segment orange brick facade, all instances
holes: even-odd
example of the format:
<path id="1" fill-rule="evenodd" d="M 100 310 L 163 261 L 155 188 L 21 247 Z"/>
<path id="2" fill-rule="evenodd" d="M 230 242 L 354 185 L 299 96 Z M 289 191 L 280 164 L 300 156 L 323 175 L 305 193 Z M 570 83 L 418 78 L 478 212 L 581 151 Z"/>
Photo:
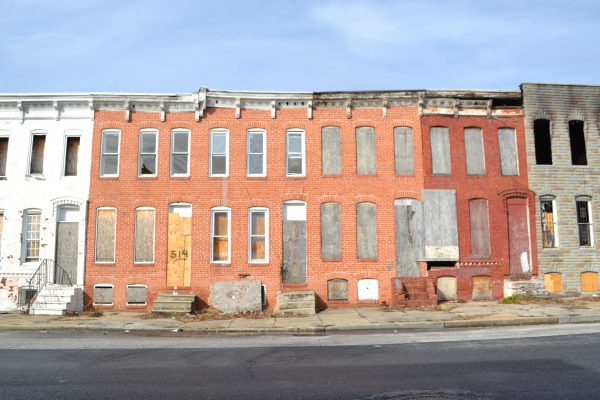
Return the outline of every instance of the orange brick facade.
<path id="1" fill-rule="evenodd" d="M 210 304 L 210 284 L 217 281 L 258 280 L 266 287 L 267 306 L 274 306 L 277 292 L 289 290 L 315 290 L 320 307 L 358 304 L 357 283 L 359 279 L 372 278 L 379 281 L 379 299 L 364 304 L 391 304 L 391 281 L 395 274 L 395 245 L 394 200 L 407 197 L 419 199 L 423 183 L 423 172 L 421 123 L 416 106 L 389 106 L 384 113 L 380 107 L 353 107 L 350 119 L 345 107 L 314 108 L 312 118 L 308 118 L 306 108 L 280 109 L 274 119 L 269 110 L 243 109 L 238 119 L 233 108 L 208 108 L 197 122 L 193 112 L 168 112 L 163 123 L 159 112 L 132 112 L 127 122 L 122 111 L 96 110 L 93 142 L 86 260 L 85 303 L 90 306 L 95 284 L 114 284 L 113 307 L 117 309 L 138 308 L 150 309 L 157 294 L 172 290 L 166 283 L 168 205 L 183 201 L 192 205 L 192 225 L 191 286 L 179 290 L 194 293 L 204 304 Z M 291 200 L 306 201 L 307 219 L 307 283 L 302 285 L 283 285 L 281 277 L 282 257 L 282 203 Z M 227 265 L 210 264 L 210 210 L 218 205 L 231 208 L 231 263 Z M 248 209 L 257 205 L 269 209 L 269 264 L 252 264 L 248 262 Z M 341 204 L 341 259 L 332 261 L 321 259 L 320 228 L 320 204 L 333 201 Z M 136 207 L 153 207 L 156 211 L 154 264 L 134 264 L 134 214 Z M 356 204 L 365 201 L 376 203 L 378 258 L 370 260 L 357 259 L 356 230 Z M 116 247 L 115 262 L 108 264 L 95 263 L 96 210 L 100 207 L 117 208 Z M 325 177 L 321 172 L 321 127 L 336 126 L 341 128 L 342 175 Z M 171 178 L 169 169 L 171 129 L 183 128 L 191 130 L 190 177 Z M 306 177 L 285 177 L 285 131 L 291 127 L 305 130 Z M 225 178 L 209 177 L 209 131 L 214 128 L 229 129 L 229 176 Z M 246 175 L 246 131 L 252 127 L 266 130 L 266 177 L 252 178 Z M 356 170 L 356 151 L 355 128 L 363 126 L 374 127 L 376 134 L 376 175 L 357 175 Z M 144 128 L 158 129 L 158 159 L 157 176 L 153 178 L 137 177 L 139 131 Z M 412 127 L 414 142 L 414 176 L 395 175 L 393 129 L 400 126 Z M 114 178 L 99 177 L 102 130 L 117 129 L 121 131 L 119 176 Z M 148 289 L 148 306 L 127 306 L 125 296 L 127 284 L 145 284 Z M 327 282 L 335 277 L 348 280 L 348 300 L 328 301 Z"/>

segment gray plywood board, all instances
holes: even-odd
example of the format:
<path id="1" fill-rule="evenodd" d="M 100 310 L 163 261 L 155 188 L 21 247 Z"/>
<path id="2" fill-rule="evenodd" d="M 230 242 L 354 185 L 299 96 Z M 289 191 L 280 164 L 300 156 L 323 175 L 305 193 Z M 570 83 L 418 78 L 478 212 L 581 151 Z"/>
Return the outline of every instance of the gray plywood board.
<path id="1" fill-rule="evenodd" d="M 339 127 L 324 127 L 322 130 L 322 175 L 337 175 L 341 174 L 342 170 L 341 153 L 342 155 L 341 142 L 341 133 Z"/>
<path id="2" fill-rule="evenodd" d="M 409 127 L 396 127 L 394 130 L 394 140 L 395 162 L 395 170 L 396 174 L 414 174 L 414 161 L 413 138 L 412 129 Z"/>
<path id="3" fill-rule="evenodd" d="M 321 257 L 325 259 L 337 259 L 341 258 L 341 237 L 340 214 L 340 204 L 338 203 L 329 202 L 321 204 L 321 217 L 320 221 L 321 235 Z"/>
<path id="4" fill-rule="evenodd" d="M 459 256 L 458 245 L 456 202 L 456 194 L 454 190 L 436 189 L 425 189 L 422 191 L 423 197 L 423 202 L 425 241 L 425 259 L 428 261 L 458 261 Z"/>
<path id="5" fill-rule="evenodd" d="M 518 175 L 518 161 L 516 139 L 514 128 L 500 128 L 498 131 L 498 138 L 500 155 L 501 169 L 502 175 L 509 176 Z"/>
<path id="6" fill-rule="evenodd" d="M 447 127 L 431 127 L 430 132 L 431 160 L 432 164 L 432 174 L 451 174 L 451 164 L 449 140 L 449 131 Z"/>
<path id="7" fill-rule="evenodd" d="M 356 129 L 356 140 L 357 174 L 361 174 L 372 175 L 376 174 L 376 155 L 375 132 L 374 128 L 370 127 L 360 127 Z"/>
<path id="8" fill-rule="evenodd" d="M 413 219 L 415 215 L 411 204 L 403 204 L 400 202 L 396 202 L 395 209 L 396 246 L 396 255 L 397 277 L 419 277 L 419 267 L 416 261 L 413 237 L 414 226 Z"/>
<path id="9" fill-rule="evenodd" d="M 376 205 L 373 203 L 366 203 L 358 203 L 356 206 L 356 213 L 357 257 L 363 259 L 373 259 L 377 258 L 377 233 L 376 210 Z"/>
<path id="10" fill-rule="evenodd" d="M 306 221 L 285 220 L 283 223 L 283 279 L 284 283 L 293 284 L 299 284 L 306 283 Z"/>
<path id="11" fill-rule="evenodd" d="M 79 223 L 75 222 L 57 222 L 56 244 L 55 265 L 55 283 L 60 284 L 73 284 L 77 282 L 78 240 L 78 231 Z"/>
<path id="12" fill-rule="evenodd" d="M 466 169 L 468 175 L 485 175 L 485 162 L 483 141 L 482 130 L 479 128 L 466 128 L 464 131 L 465 148 L 466 158 Z"/>

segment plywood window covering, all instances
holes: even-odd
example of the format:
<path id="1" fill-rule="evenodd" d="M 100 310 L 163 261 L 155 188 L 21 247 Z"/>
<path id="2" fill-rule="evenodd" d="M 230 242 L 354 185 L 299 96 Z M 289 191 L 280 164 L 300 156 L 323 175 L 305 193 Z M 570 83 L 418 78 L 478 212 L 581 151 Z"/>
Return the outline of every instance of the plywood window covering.
<path id="1" fill-rule="evenodd" d="M 152 131 L 146 130 L 144 131 L 140 131 L 139 138 L 138 172 L 138 176 L 155 176 L 157 172 L 157 142 L 158 132 L 153 130 Z"/>
<path id="2" fill-rule="evenodd" d="M 555 210 L 555 200 L 552 198 L 541 198 L 540 202 L 541 214 L 542 236 L 542 243 L 544 248 L 553 248 L 558 247 L 558 238 L 557 233 L 558 233 L 556 213 Z"/>
<path id="3" fill-rule="evenodd" d="M 376 146 L 375 129 L 372 127 L 358 127 L 355 132 L 356 136 L 356 173 L 360 175 L 376 175 Z"/>
<path id="4" fill-rule="evenodd" d="M 263 263 L 268 262 L 268 210 L 261 208 L 251 208 L 249 211 L 249 260 L 253 263 Z"/>
<path id="5" fill-rule="evenodd" d="M 210 176 L 228 176 L 228 157 L 229 149 L 228 130 L 217 129 L 210 132 L 210 151 L 209 168 Z"/>
<path id="6" fill-rule="evenodd" d="M 170 163 L 171 167 L 170 176 L 185 176 L 189 175 L 190 145 L 190 132 L 186 130 L 173 130 L 171 138 L 171 158 Z"/>
<path id="7" fill-rule="evenodd" d="M 365 202 L 356 204 L 356 221 L 357 257 L 360 259 L 377 259 L 377 233 L 376 210 L 376 205 L 372 203 Z"/>
<path id="8" fill-rule="evenodd" d="M 598 292 L 599 288 L 598 277 L 598 272 L 585 272 L 581 274 L 581 292 Z"/>
<path id="9" fill-rule="evenodd" d="M 147 286 L 140 284 L 128 284 L 126 290 L 126 301 L 127 305 L 147 305 Z"/>
<path id="10" fill-rule="evenodd" d="M 251 129 L 247 133 L 247 176 L 266 176 L 266 135 L 264 130 Z"/>
<path id="11" fill-rule="evenodd" d="M 483 136 L 481 128 L 466 128 L 464 131 L 465 151 L 466 161 L 466 171 L 467 175 L 485 175 L 485 160 L 484 151 Z"/>
<path id="12" fill-rule="evenodd" d="M 305 176 L 305 154 L 304 131 L 296 130 L 290 130 L 286 132 L 286 176 Z"/>
<path id="13" fill-rule="evenodd" d="M 230 209 L 218 208 L 211 210 L 211 244 L 212 248 L 211 255 L 211 262 L 216 263 L 230 263 Z"/>
<path id="14" fill-rule="evenodd" d="M 98 305 L 113 305 L 114 297 L 114 286 L 110 284 L 94 284 L 93 300 L 93 304 Z"/>
<path id="15" fill-rule="evenodd" d="M 134 261 L 137 263 L 150 263 L 154 262 L 155 227 L 155 209 L 143 207 L 136 209 L 135 216 L 135 236 Z"/>
<path id="16" fill-rule="evenodd" d="M 505 176 L 518 176 L 518 159 L 516 137 L 515 130 L 512 128 L 498 128 L 498 137 L 500 158 L 501 170 L 501 174 Z"/>
<path id="17" fill-rule="evenodd" d="M 432 174 L 437 175 L 449 175 L 451 172 L 451 162 L 449 138 L 449 129 L 446 127 L 432 127 L 430 131 L 431 163 L 432 163 Z"/>
<path id="18" fill-rule="evenodd" d="M 592 244 L 592 224 L 590 200 L 592 200 L 588 197 L 576 197 L 576 208 L 577 220 L 579 236 L 579 245 L 583 247 L 590 247 Z"/>
<path id="19" fill-rule="evenodd" d="M 394 146 L 395 168 L 395 173 L 398 174 L 414 175 L 414 160 L 413 137 L 412 128 L 408 127 L 394 127 Z"/>
<path id="20" fill-rule="evenodd" d="M 27 210 L 25 213 L 25 230 L 24 235 L 25 257 L 25 261 L 28 262 L 38 261 L 40 258 L 40 243 L 41 221 L 41 212 L 38 210 Z"/>
<path id="21" fill-rule="evenodd" d="M 30 163 L 30 174 L 43 174 L 44 154 L 46 135 L 44 134 L 34 134 L 32 138 L 32 143 Z"/>
<path id="22" fill-rule="evenodd" d="M 544 276 L 544 287 L 547 292 L 552 293 L 558 293 L 562 292 L 562 281 L 560 273 L 546 273 Z"/>
<path id="23" fill-rule="evenodd" d="M 5 137 L 0 137 L 0 178 L 6 177 L 6 168 L 7 162 L 8 148 L 9 138 Z"/>
<path id="24" fill-rule="evenodd" d="M 348 300 L 348 280 L 344 279 L 337 278 L 337 279 L 328 280 L 328 300 Z"/>
<path id="25" fill-rule="evenodd" d="M 65 176 L 77 176 L 78 159 L 78 155 L 80 144 L 80 137 L 67 137 L 66 140 L 65 158 L 64 173 Z"/>
<path id="26" fill-rule="evenodd" d="M 117 176 L 119 172 L 119 159 L 120 137 L 120 131 L 111 130 L 109 131 L 103 131 L 102 136 L 100 170 L 100 176 Z"/>
<path id="27" fill-rule="evenodd" d="M 536 164 L 541 165 L 552 165 L 552 149 L 551 142 L 550 121 L 546 119 L 536 119 L 534 122 L 534 139 L 536 160 Z"/>
<path id="28" fill-rule="evenodd" d="M 321 249 L 321 258 L 326 259 L 341 259 L 341 208 L 339 203 L 331 202 L 321 203 L 320 212 Z"/>
<path id="29" fill-rule="evenodd" d="M 321 145 L 322 175 L 338 175 L 342 173 L 341 150 L 341 132 L 339 127 L 331 126 L 329 127 L 323 127 L 321 131 Z"/>
<path id="30" fill-rule="evenodd" d="M 117 210 L 113 208 L 101 208 L 97 210 L 96 227 L 95 250 L 95 261 L 101 263 L 113 263 L 115 260 L 116 226 L 116 222 Z"/>
<path id="31" fill-rule="evenodd" d="M 471 256 L 481 258 L 490 256 L 490 236 L 488 210 L 488 203 L 486 199 L 471 199 L 469 202 L 470 228 L 471 240 Z"/>

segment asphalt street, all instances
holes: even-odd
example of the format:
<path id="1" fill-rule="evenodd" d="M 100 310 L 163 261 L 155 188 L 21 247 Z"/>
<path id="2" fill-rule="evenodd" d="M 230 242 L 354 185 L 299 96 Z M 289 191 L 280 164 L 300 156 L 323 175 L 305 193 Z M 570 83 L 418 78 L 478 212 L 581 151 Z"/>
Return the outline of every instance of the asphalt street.
<path id="1" fill-rule="evenodd" d="M 125 333 L 61 331 L 15 331 L 0 333 L 0 398 L 13 399 L 375 399 L 579 399 L 600 399 L 600 326 L 591 324 L 531 327 L 457 330 L 434 332 L 395 332 L 372 334 L 344 334 L 324 336 L 187 336 L 181 333 L 146 335 Z"/>

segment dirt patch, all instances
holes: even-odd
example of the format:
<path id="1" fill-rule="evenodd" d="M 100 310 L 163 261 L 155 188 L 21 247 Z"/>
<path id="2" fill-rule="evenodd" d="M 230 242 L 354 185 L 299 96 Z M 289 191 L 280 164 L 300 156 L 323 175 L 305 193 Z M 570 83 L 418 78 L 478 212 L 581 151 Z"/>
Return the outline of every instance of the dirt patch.
<path id="1" fill-rule="evenodd" d="M 174 318 L 183 322 L 205 321 L 218 320 L 228 320 L 241 318 L 246 319 L 282 318 L 292 318 L 305 317 L 305 315 L 275 313 L 270 310 L 267 310 L 259 312 L 245 312 L 225 314 L 213 308 L 208 308 L 202 310 L 195 314 L 188 314 L 180 316 L 173 316 L 157 313 L 150 313 L 144 314 L 139 318 L 143 319 Z"/>
<path id="2" fill-rule="evenodd" d="M 84 317 L 85 318 L 98 318 L 103 316 L 105 314 L 101 311 L 97 310 L 87 310 L 89 311 L 72 312 L 68 312 L 68 311 L 64 313 L 63 317 L 68 318 Z"/>

